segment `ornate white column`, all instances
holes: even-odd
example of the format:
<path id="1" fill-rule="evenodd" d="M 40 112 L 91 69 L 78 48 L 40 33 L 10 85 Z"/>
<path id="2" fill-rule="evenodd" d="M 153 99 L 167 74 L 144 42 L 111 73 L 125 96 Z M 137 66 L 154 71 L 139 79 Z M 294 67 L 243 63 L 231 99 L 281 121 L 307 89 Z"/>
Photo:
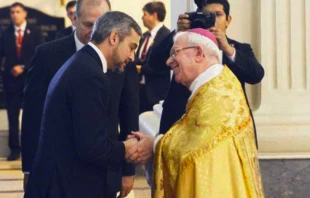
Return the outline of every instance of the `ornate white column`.
<path id="1" fill-rule="evenodd" d="M 261 85 L 261 104 L 258 110 L 254 114 L 256 122 L 259 140 L 259 150 L 262 157 L 271 158 L 310 158 L 310 68 L 310 0 L 260 0 L 260 34 L 261 32 L 260 52 L 261 62 L 264 67 L 266 75 Z"/>

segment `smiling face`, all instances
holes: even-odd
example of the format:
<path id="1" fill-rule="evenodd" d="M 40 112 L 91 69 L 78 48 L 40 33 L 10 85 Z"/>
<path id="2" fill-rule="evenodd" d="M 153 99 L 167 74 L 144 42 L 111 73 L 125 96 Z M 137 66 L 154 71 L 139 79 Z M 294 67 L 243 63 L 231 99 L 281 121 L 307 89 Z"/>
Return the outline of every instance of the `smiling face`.
<path id="1" fill-rule="evenodd" d="M 170 56 L 166 63 L 173 71 L 174 76 L 177 83 L 180 83 L 189 88 L 191 84 L 198 76 L 199 75 L 195 61 L 197 50 L 197 48 L 193 46 L 189 46 L 188 44 L 187 37 L 186 35 L 181 35 L 176 41 L 171 50 L 171 55 L 173 55 L 174 56 Z"/>
<path id="2" fill-rule="evenodd" d="M 131 33 L 129 36 L 125 37 L 125 39 L 117 44 L 113 51 L 112 59 L 111 66 L 112 64 L 112 69 L 115 70 L 123 71 L 125 66 L 129 63 L 129 62 L 134 60 L 134 54 L 137 47 L 139 43 L 140 37 L 133 29 L 131 29 Z"/>

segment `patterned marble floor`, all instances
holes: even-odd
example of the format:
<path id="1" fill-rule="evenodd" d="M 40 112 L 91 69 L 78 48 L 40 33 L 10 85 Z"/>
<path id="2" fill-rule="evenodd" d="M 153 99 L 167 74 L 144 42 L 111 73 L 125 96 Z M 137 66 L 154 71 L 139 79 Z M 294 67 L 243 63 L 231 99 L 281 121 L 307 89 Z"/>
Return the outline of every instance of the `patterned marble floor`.
<path id="1" fill-rule="evenodd" d="M 24 193 L 23 192 L 23 175 L 21 171 L 21 162 L 20 160 L 12 162 L 7 162 L 4 158 L 0 158 L 0 198 L 22 198 Z M 127 198 L 150 198 L 150 189 L 146 182 L 145 178 L 143 175 L 143 171 L 141 168 L 137 168 L 137 175 L 135 179 L 134 189 L 133 190 Z"/>

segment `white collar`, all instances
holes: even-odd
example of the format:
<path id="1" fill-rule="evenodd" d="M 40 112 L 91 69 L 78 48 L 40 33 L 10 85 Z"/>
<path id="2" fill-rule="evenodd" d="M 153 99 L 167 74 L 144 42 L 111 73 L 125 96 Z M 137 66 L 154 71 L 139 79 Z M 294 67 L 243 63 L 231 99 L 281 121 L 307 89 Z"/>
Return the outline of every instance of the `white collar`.
<path id="1" fill-rule="evenodd" d="M 100 58 L 102 65 L 104 74 L 105 73 L 107 72 L 107 64 L 106 60 L 104 56 L 97 46 L 95 45 L 91 42 L 89 42 L 88 45 L 90 46 L 96 51 Z"/>
<path id="2" fill-rule="evenodd" d="M 23 31 L 21 32 L 24 32 L 26 28 L 27 22 L 26 21 L 19 27 L 18 28 L 15 24 L 14 26 L 16 32 L 17 31 L 20 29 Z"/>
<path id="3" fill-rule="evenodd" d="M 217 64 L 210 66 L 207 70 L 200 74 L 193 82 L 190 86 L 190 91 L 192 92 L 190 98 L 194 95 L 199 88 L 200 87 L 204 84 L 206 83 L 215 77 L 222 73 L 224 66 L 221 64 Z"/>
<path id="4" fill-rule="evenodd" d="M 75 41 L 76 51 L 80 50 L 84 45 L 82 42 L 81 43 L 77 36 L 76 34 L 77 34 L 75 30 L 74 34 L 74 37 Z"/>
<path id="5" fill-rule="evenodd" d="M 157 31 L 158 32 L 160 28 L 162 28 L 164 24 L 162 22 L 158 24 L 150 31 L 151 37 L 153 37 L 153 38 L 157 35 Z"/>

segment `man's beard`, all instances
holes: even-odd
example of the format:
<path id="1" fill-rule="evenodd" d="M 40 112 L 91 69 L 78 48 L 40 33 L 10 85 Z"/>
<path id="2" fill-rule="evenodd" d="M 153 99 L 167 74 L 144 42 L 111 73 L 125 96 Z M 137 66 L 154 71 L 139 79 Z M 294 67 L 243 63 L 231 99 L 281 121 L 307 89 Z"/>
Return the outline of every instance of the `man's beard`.
<path id="1" fill-rule="evenodd" d="M 124 66 L 123 68 L 124 62 L 122 62 L 118 53 L 117 54 L 118 47 L 114 49 L 113 52 L 112 60 L 114 65 L 113 66 L 112 70 L 114 71 L 123 72 L 124 70 Z"/>

